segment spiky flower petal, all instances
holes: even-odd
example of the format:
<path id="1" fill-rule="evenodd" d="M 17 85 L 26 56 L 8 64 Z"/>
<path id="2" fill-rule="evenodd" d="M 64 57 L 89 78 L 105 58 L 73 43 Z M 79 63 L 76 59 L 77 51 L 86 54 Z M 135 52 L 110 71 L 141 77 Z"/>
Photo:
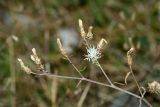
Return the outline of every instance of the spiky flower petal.
<path id="1" fill-rule="evenodd" d="M 86 57 L 85 60 L 87 60 L 93 63 L 96 63 L 97 61 L 101 56 L 101 54 L 99 50 L 93 46 L 89 46 L 91 47 L 87 48 L 87 55 L 84 56 Z"/>

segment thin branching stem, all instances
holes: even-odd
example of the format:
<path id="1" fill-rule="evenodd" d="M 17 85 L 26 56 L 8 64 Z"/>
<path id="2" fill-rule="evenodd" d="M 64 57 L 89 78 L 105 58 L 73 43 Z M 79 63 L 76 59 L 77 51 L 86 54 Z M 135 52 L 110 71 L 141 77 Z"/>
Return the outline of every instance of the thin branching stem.
<path id="1" fill-rule="evenodd" d="M 15 97 L 16 91 L 16 74 L 15 69 L 14 54 L 15 54 L 14 49 L 14 42 L 12 38 L 10 38 L 12 37 L 8 38 L 7 42 L 8 42 L 9 49 L 10 61 L 10 69 L 11 73 L 10 71 L 11 75 L 11 92 L 12 92 L 11 97 L 12 101 L 11 99 L 11 107 L 16 107 L 16 95 Z"/>
<path id="2" fill-rule="evenodd" d="M 107 75 L 98 61 L 97 60 L 97 65 L 101 70 L 104 75 L 109 83 L 111 84 L 109 85 L 114 85 L 111 81 L 109 77 Z"/>
<path id="3" fill-rule="evenodd" d="M 152 107 L 152 105 L 146 100 L 142 97 L 143 94 L 140 95 L 142 96 L 139 96 L 135 94 L 120 88 L 114 85 L 110 79 L 107 75 L 98 61 L 97 59 L 96 63 L 97 61 L 97 66 L 99 67 L 106 78 L 108 80 L 109 84 L 110 85 L 99 82 L 89 79 L 86 78 L 82 75 L 78 69 L 72 62 L 69 58 L 70 57 L 66 57 L 69 62 L 78 73 L 80 74 L 81 78 L 73 77 L 74 80 L 75 79 L 80 80 L 78 84 L 79 84 L 83 81 L 85 81 L 100 85 L 112 88 L 128 94 L 133 96 L 137 98 L 139 98 L 139 100 L 144 100 L 142 101 L 146 102 L 146 104 L 150 107 Z M 64 78 L 69 79 L 73 79 L 71 77 L 64 76 Z M 56 77 L 63 78 L 63 76 L 62 76 L 58 76 Z M 131 71 L 133 74 L 132 68 L 131 66 Z M 136 81 L 135 75 L 134 78 Z M 137 80 L 136 83 L 137 84 L 138 84 Z M 141 107 L 141 102 L 140 105 Z M 140 87 L 139 88 L 140 90 Z"/>
<path id="4" fill-rule="evenodd" d="M 46 76 L 52 78 L 58 78 L 74 80 L 79 80 L 79 84 L 78 82 L 77 87 L 81 82 L 82 81 L 86 81 L 86 82 L 94 84 L 99 85 L 106 87 L 108 87 L 116 90 L 127 94 L 132 96 L 138 99 L 139 99 L 140 103 L 139 107 L 141 107 L 142 101 L 143 101 L 149 106 L 147 107 L 152 107 L 152 106 L 144 97 L 145 92 L 142 93 L 141 87 L 139 85 L 136 79 L 132 69 L 132 59 L 131 55 L 134 51 L 134 48 L 132 48 L 128 51 L 127 55 L 129 59 L 128 60 L 130 71 L 137 86 L 141 95 L 138 94 L 138 95 L 131 92 L 127 90 L 125 90 L 113 84 L 111 80 L 105 72 L 101 65 L 100 64 L 97 59 L 100 57 L 94 59 L 96 60 L 93 61 L 92 62 L 97 65 L 100 69 L 105 77 L 109 83 L 108 84 L 106 83 L 101 82 L 84 77 L 80 71 L 74 64 L 68 56 L 67 53 L 63 47 L 61 43 L 60 39 L 57 39 L 57 42 L 61 52 L 66 58 L 73 67 L 75 70 L 80 76 L 80 77 L 71 76 L 67 76 L 57 75 L 45 72 L 41 73 L 42 74 L 38 73 L 32 72 L 32 70 L 31 70 L 26 66 L 24 64 L 21 59 L 18 59 L 19 63 L 20 61 L 21 66 L 26 73 L 27 71 L 27 73 L 39 76 Z M 81 29 L 82 38 L 83 38 L 86 44 L 86 47 L 89 48 L 90 48 L 91 45 L 88 42 L 89 39 L 87 39 L 83 36 L 86 36 L 85 32 L 83 28 L 83 24 L 81 20 L 79 21 L 79 25 Z M 32 57 L 32 61 L 33 60 L 37 58 Z M 96 57 L 97 53 L 92 57 Z M 38 61 L 40 61 L 39 59 Z M 93 62 L 95 61 L 95 63 Z M 40 68 L 42 68 L 41 66 Z"/>
<path id="5" fill-rule="evenodd" d="M 129 65 L 130 71 L 133 78 L 136 84 L 136 86 L 137 86 L 141 96 L 141 99 L 139 99 L 139 107 L 141 107 L 142 103 L 142 99 L 144 96 L 138 83 L 132 69 L 132 65 Z"/>
<path id="6" fill-rule="evenodd" d="M 132 96 L 142 100 L 143 101 L 149 106 L 147 107 L 152 107 L 152 106 L 146 99 L 141 97 L 141 96 L 135 94 L 123 89 L 118 87 L 114 85 L 107 84 L 100 82 L 90 79 L 83 77 L 84 78 L 79 77 L 65 76 L 57 75 L 46 73 L 39 74 L 37 73 L 33 73 L 33 72 L 31 73 L 39 76 L 44 76 L 58 78 L 67 79 L 76 80 L 80 80 L 88 82 L 99 85 L 111 88 L 125 93 Z"/>
<path id="7" fill-rule="evenodd" d="M 85 38 L 84 40 L 87 47 L 88 48 L 89 48 L 89 44 L 87 40 Z"/>
<path id="8" fill-rule="evenodd" d="M 73 67 L 79 74 L 82 78 L 83 76 L 82 74 L 78 69 L 72 62 L 69 57 L 66 57 L 69 62 Z"/>
<path id="9" fill-rule="evenodd" d="M 112 85 L 114 85 L 111 81 L 109 77 L 107 75 L 98 61 L 97 59 L 96 61 L 97 65 L 101 70 L 104 75 L 109 83 Z M 84 38 L 85 43 L 87 47 L 88 48 L 89 48 L 89 44 L 87 40 Z"/>
<path id="10" fill-rule="evenodd" d="M 133 72 L 132 67 L 133 66 L 129 65 L 130 71 L 135 82 L 138 88 L 141 95 L 142 97 L 143 95 L 139 85 Z"/>

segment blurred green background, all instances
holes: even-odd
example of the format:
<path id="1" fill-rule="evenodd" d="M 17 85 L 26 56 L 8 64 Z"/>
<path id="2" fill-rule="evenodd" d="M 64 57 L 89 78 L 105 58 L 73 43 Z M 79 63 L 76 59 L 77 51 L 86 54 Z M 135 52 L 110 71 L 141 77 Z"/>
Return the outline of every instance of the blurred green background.
<path id="1" fill-rule="evenodd" d="M 137 51 L 134 60 L 134 65 L 133 69 L 137 79 L 142 87 L 147 87 L 148 82 L 155 80 L 160 81 L 160 0 L 0 0 L 0 107 L 78 107 L 137 107 L 139 102 L 132 97 L 108 88 L 91 84 L 84 82 L 78 87 L 75 86 L 79 81 L 60 79 L 52 79 L 45 77 L 40 77 L 32 75 L 28 75 L 22 71 L 17 61 L 17 58 L 22 58 L 27 65 L 36 70 L 36 68 L 31 61 L 29 56 L 33 47 L 37 49 L 38 55 L 42 58 L 47 70 L 54 74 L 61 75 L 78 76 L 70 64 L 63 58 L 58 49 L 56 42 L 57 37 L 61 38 L 64 46 L 70 55 L 73 62 L 82 72 L 85 76 L 99 81 L 106 82 L 105 79 L 98 68 L 84 60 L 83 61 L 86 51 L 79 34 L 78 21 L 79 17 L 83 20 L 86 30 L 86 32 L 90 25 L 94 26 L 93 31 L 94 36 L 93 43 L 96 45 L 99 40 L 103 37 L 110 43 L 103 52 L 103 56 L 100 60 L 100 62 L 112 81 L 120 82 L 124 82 L 124 78 L 129 69 L 127 65 L 126 53 L 130 48 L 129 38 L 132 38 L 132 43 L 135 47 Z M 154 94 L 146 93 L 145 97 L 155 107 L 159 107 L 160 103 L 160 95 Z M 137 89 L 131 77 L 128 78 L 128 86 L 122 87 L 138 94 Z M 87 96 L 83 99 L 82 96 L 85 91 Z M 141 107 L 146 107 L 144 103 Z"/>

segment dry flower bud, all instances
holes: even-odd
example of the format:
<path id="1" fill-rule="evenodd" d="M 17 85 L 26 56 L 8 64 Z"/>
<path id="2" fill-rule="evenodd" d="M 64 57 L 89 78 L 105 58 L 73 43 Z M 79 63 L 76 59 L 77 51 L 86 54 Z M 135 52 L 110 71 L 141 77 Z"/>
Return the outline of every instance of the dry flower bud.
<path id="1" fill-rule="evenodd" d="M 67 53 L 65 49 L 63 47 L 59 38 L 57 38 L 57 43 L 60 50 L 63 56 L 64 55 L 66 57 L 67 57 Z"/>
<path id="2" fill-rule="evenodd" d="M 36 50 L 35 48 L 32 49 L 33 55 L 37 56 L 35 55 L 37 55 Z"/>
<path id="3" fill-rule="evenodd" d="M 93 28 L 91 25 L 88 30 L 88 32 L 86 38 L 90 40 L 93 38 L 92 30 Z"/>
<path id="4" fill-rule="evenodd" d="M 131 48 L 127 53 L 128 64 L 131 65 L 132 65 L 133 61 L 133 59 L 132 58 L 135 52 L 135 49 L 133 48 Z"/>
<path id="5" fill-rule="evenodd" d="M 39 70 L 44 71 L 45 71 L 44 66 L 41 61 L 41 60 L 38 56 L 36 52 L 36 49 L 34 47 L 32 50 L 33 54 L 31 55 L 30 56 L 31 60 L 36 64 Z"/>
<path id="6" fill-rule="evenodd" d="M 31 74 L 32 72 L 30 68 L 24 65 L 23 61 L 21 60 L 23 59 L 18 58 L 18 60 L 22 69 L 28 74 Z"/>
<path id="7" fill-rule="evenodd" d="M 97 46 L 97 47 L 98 50 L 102 50 L 107 43 L 108 45 L 108 43 L 103 37 L 99 42 Z"/>
<path id="8" fill-rule="evenodd" d="M 148 83 L 148 86 L 149 92 L 154 93 L 160 93 L 160 83 L 156 82 L 158 81 L 154 81 L 150 83 Z"/>
<path id="9" fill-rule="evenodd" d="M 84 40 L 86 36 L 86 33 L 84 29 L 82 20 L 80 18 L 79 20 L 79 26 L 81 35 Z"/>
<path id="10" fill-rule="evenodd" d="M 36 50 L 34 47 L 32 50 L 33 53 L 30 57 L 33 62 L 38 65 L 42 64 L 41 63 L 41 60 L 40 59 L 37 55 Z"/>

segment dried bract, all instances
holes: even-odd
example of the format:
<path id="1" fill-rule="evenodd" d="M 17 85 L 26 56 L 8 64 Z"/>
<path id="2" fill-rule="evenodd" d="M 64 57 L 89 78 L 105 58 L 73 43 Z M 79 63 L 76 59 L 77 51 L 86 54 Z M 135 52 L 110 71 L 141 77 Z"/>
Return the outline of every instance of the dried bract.
<path id="1" fill-rule="evenodd" d="M 26 66 L 25 65 L 22 60 L 23 59 L 18 58 L 18 60 L 22 69 L 28 74 L 31 74 L 32 72 L 30 68 Z"/>
<path id="2" fill-rule="evenodd" d="M 97 47 L 98 50 L 102 50 L 107 43 L 108 45 L 108 43 L 103 37 L 99 42 L 97 46 Z"/>
<path id="3" fill-rule="evenodd" d="M 81 19 L 79 19 L 79 25 L 81 37 L 86 41 L 87 40 L 91 40 L 93 38 L 93 34 L 92 31 L 93 27 L 91 25 L 88 29 L 88 31 L 87 35 L 84 29 L 83 23 Z"/>
<path id="4" fill-rule="evenodd" d="M 32 50 L 33 53 L 30 57 L 33 62 L 38 65 L 42 64 L 41 63 L 41 60 L 40 59 L 37 55 L 36 50 L 34 47 Z"/>
<path id="5" fill-rule="evenodd" d="M 38 56 L 36 52 L 36 49 L 34 48 L 33 47 L 32 52 L 34 54 L 30 55 L 31 60 L 35 63 L 40 71 L 45 71 L 44 66 L 41 61 L 41 60 Z"/>
<path id="6" fill-rule="evenodd" d="M 93 38 L 93 35 L 92 31 L 93 27 L 91 25 L 88 30 L 88 32 L 86 37 L 89 41 L 90 40 Z"/>
<path id="7" fill-rule="evenodd" d="M 79 26 L 81 35 L 84 40 L 86 37 L 86 33 L 84 29 L 82 20 L 80 18 L 79 21 Z"/>
<path id="8" fill-rule="evenodd" d="M 132 58 L 135 52 L 135 49 L 133 48 L 131 48 L 127 53 L 128 65 L 130 65 L 130 67 L 133 63 L 133 58 Z"/>
<path id="9" fill-rule="evenodd" d="M 67 53 L 65 49 L 63 47 L 61 42 L 59 38 L 57 38 L 57 43 L 60 50 L 63 56 L 64 55 L 66 57 L 67 57 Z"/>

